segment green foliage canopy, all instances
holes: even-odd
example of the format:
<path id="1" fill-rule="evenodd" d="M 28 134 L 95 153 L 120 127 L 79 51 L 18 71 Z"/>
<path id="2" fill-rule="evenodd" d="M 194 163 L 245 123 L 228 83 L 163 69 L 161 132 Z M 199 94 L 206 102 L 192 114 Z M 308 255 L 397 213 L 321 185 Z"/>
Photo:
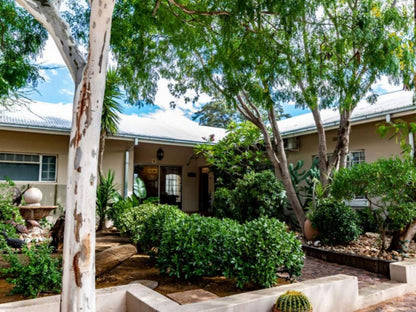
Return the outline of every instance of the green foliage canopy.
<path id="1" fill-rule="evenodd" d="M 34 63 L 34 59 L 41 51 L 47 39 L 47 31 L 24 10 L 16 5 L 15 1 L 9 0 L 4 0 L 0 2 L 0 103 L 4 104 L 4 100 L 13 97 L 17 97 L 20 89 L 30 87 L 36 87 L 37 82 L 40 78 L 39 71 L 39 66 Z"/>
<path id="2" fill-rule="evenodd" d="M 224 186 L 232 189 L 238 179 L 242 179 L 247 172 L 254 171 L 260 171 L 271 167 L 270 163 L 265 153 L 264 147 L 260 132 L 251 122 L 246 121 L 238 124 L 233 122 L 229 123 L 227 130 L 227 135 L 215 145 L 208 143 L 199 145 L 195 148 L 196 154 L 205 156 L 212 172 L 214 173 L 217 186 Z"/>

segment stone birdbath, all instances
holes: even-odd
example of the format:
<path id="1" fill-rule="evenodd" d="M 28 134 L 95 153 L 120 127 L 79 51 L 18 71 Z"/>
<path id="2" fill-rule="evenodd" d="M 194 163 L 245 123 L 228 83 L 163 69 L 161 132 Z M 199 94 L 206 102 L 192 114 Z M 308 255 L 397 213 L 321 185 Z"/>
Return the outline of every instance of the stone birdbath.
<path id="1" fill-rule="evenodd" d="M 23 196 L 24 200 L 27 205 L 19 207 L 20 213 L 25 220 L 33 220 L 37 221 L 49 215 L 51 211 L 57 208 L 59 206 L 41 206 L 40 202 L 43 196 L 41 191 L 37 188 L 31 187 L 26 190 Z"/>

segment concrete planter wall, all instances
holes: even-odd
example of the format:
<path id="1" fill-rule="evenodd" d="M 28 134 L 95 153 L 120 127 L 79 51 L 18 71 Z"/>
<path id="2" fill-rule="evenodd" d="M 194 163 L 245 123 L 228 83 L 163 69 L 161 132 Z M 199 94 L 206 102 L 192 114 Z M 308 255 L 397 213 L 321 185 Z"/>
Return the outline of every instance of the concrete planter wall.
<path id="1" fill-rule="evenodd" d="M 140 284 L 133 284 L 122 286 L 96 290 L 97 312 L 184 312 L 204 311 L 217 312 L 270 312 L 278 296 L 288 290 L 297 290 L 303 292 L 311 301 L 314 311 L 325 312 L 351 312 L 377 303 L 386 300 L 416 291 L 416 261 L 404 261 L 390 264 L 391 276 L 392 281 L 361 289 L 358 293 L 358 282 L 356 277 L 344 275 L 338 275 L 266 289 L 185 305 L 180 305 L 166 297 Z M 27 312 L 59 312 L 60 295 L 51 297 L 0 304 L 0 311 Z"/>

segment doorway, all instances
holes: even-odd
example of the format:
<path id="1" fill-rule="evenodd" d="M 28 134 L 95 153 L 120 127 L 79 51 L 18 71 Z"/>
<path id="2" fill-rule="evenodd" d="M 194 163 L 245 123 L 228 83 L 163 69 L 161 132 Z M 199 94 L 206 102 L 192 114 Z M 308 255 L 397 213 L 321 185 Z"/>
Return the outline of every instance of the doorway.
<path id="1" fill-rule="evenodd" d="M 157 198 L 159 203 L 164 204 L 175 205 L 182 209 L 182 167 L 178 166 L 169 166 L 147 165 L 135 165 L 134 172 L 135 175 L 142 179 L 145 184 L 147 193 L 147 197 L 152 197 Z"/>
<path id="2" fill-rule="evenodd" d="M 199 174 L 200 179 L 199 184 L 199 211 L 204 214 L 208 214 L 210 207 L 211 203 L 209 189 L 209 168 L 207 167 L 204 167 L 200 168 L 200 176 Z"/>

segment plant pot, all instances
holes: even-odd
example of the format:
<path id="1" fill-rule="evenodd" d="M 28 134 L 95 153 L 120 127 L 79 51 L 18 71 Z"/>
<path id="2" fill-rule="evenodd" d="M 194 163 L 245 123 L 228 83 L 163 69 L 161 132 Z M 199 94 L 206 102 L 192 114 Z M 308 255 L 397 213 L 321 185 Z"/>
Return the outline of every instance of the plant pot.
<path id="1" fill-rule="evenodd" d="M 311 241 L 315 240 L 318 236 L 319 235 L 319 231 L 315 228 L 313 226 L 310 220 L 311 219 L 306 219 L 304 225 L 304 234 L 305 238 L 309 241 Z"/>
<path id="2" fill-rule="evenodd" d="M 35 187 L 29 187 L 24 193 L 23 197 L 26 204 L 26 206 L 40 206 L 40 202 L 42 199 L 43 195 L 40 189 L 39 189 Z"/>

